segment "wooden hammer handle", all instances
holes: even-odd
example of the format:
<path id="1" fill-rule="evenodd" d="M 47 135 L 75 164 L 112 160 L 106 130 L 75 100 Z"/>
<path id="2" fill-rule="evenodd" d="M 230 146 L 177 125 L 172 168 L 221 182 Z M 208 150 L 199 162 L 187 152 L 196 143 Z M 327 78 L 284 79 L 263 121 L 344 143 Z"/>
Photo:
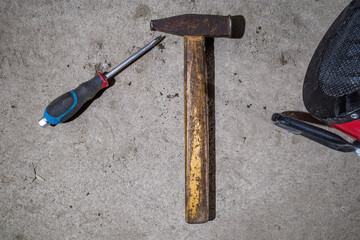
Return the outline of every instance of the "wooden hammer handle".
<path id="1" fill-rule="evenodd" d="M 185 62 L 184 77 L 184 91 L 185 121 L 185 214 L 185 219 L 187 223 L 203 223 L 209 221 L 209 139 L 207 89 L 207 74 L 205 48 L 205 37 L 199 36 L 184 36 L 184 58 Z"/>

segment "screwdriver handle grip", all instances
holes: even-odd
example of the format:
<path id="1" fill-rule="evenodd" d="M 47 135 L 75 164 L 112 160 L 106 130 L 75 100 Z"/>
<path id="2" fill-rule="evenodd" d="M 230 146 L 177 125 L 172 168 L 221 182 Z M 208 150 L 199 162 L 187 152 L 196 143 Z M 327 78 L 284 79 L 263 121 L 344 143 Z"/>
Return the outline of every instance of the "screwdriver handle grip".
<path id="1" fill-rule="evenodd" d="M 68 92 L 62 95 L 51 102 L 46 108 L 44 113 L 44 117 L 49 124 L 54 125 L 65 122 L 71 118 L 86 102 L 95 97 L 98 92 L 109 85 L 107 80 L 102 74 L 98 72 L 96 76 L 88 81 L 81 84 L 75 89 Z"/>

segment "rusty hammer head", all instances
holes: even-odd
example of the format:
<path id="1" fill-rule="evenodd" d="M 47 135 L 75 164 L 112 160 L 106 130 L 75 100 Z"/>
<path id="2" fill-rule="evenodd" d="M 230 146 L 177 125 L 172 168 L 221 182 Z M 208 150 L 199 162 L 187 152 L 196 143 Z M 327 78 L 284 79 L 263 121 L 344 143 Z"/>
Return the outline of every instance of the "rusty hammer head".
<path id="1" fill-rule="evenodd" d="M 151 20 L 150 25 L 151 30 L 163 32 L 183 36 L 195 36 L 214 37 L 218 37 L 239 38 L 243 36 L 244 30 L 244 18 L 241 16 L 236 16 L 234 17 L 228 16 L 208 15 L 192 14 L 187 14 L 156 20 Z"/>

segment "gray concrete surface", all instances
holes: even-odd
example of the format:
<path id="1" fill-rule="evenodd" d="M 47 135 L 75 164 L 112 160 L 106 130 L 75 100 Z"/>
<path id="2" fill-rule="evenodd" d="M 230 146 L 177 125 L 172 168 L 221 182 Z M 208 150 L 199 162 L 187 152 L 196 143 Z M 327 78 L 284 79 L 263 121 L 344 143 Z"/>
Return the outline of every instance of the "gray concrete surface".
<path id="1" fill-rule="evenodd" d="M 215 1 L 196 0 L 78 1 L 40 1 L 2 0 L 0 4 L 0 118 L 0 239 L 360 239 L 360 162 L 355 155 L 335 152 L 305 139 L 274 127 L 270 120 L 273 112 L 296 110 L 304 111 L 301 94 L 304 75 L 313 52 L 328 27 L 349 1 L 345 0 L 308 0 L 300 1 L 272 0 Z M 216 123 L 216 220 L 200 225 L 187 225 L 184 220 L 184 147 L 183 106 L 183 39 L 168 34 L 161 48 L 157 47 L 117 77 L 115 85 L 103 93 L 85 112 L 72 122 L 42 129 L 37 122 L 49 102 L 89 78 L 106 62 L 115 66 L 159 34 L 149 31 L 150 20 L 185 13 L 198 13 L 243 15 L 246 20 L 246 32 L 242 39 L 215 39 Z"/>

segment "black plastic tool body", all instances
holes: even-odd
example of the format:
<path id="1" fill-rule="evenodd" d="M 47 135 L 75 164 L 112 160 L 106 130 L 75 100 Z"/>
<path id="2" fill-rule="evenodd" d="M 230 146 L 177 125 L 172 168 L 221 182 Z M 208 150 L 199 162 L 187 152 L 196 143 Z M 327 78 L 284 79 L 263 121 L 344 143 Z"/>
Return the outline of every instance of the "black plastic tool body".
<path id="1" fill-rule="evenodd" d="M 81 84 L 75 89 L 64 94 L 57 98 L 49 104 L 45 111 L 45 116 L 48 122 L 53 125 L 64 122 L 70 119 L 86 102 L 95 97 L 95 96 L 104 86 L 104 80 L 100 76 L 99 72 L 95 77 Z"/>

